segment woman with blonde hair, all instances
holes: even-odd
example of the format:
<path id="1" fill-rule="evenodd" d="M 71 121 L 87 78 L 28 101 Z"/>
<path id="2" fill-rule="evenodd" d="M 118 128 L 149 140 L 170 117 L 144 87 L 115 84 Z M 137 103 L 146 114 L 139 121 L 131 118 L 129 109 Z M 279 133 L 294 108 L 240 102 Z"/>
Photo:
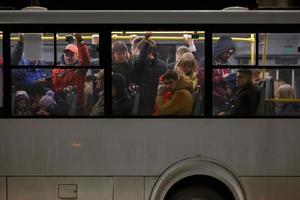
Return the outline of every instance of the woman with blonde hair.
<path id="1" fill-rule="evenodd" d="M 296 103 L 277 103 L 275 107 L 275 113 L 278 115 L 299 115 L 300 113 L 300 105 Z M 281 99 L 295 99 L 295 95 L 294 90 L 292 86 L 288 84 L 282 84 L 278 89 L 278 98 Z"/>
<path id="2" fill-rule="evenodd" d="M 174 67 L 174 72 L 175 70 L 178 74 L 180 78 L 180 76 L 185 76 L 189 78 L 193 83 L 193 87 L 194 91 L 196 89 L 198 84 L 197 73 L 196 69 L 198 68 L 198 64 L 197 61 L 192 53 L 186 52 L 188 53 L 184 53 L 183 55 L 177 63 L 176 63 Z"/>

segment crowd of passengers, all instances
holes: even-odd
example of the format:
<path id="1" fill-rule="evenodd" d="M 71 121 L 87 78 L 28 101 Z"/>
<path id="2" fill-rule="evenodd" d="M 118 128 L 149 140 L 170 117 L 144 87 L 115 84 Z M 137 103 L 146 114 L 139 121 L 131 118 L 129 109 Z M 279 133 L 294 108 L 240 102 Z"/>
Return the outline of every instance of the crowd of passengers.
<path id="1" fill-rule="evenodd" d="M 68 43 L 65 47 L 58 66 L 62 68 L 55 68 L 51 69 L 47 68 L 20 68 L 12 69 L 13 96 L 12 109 L 13 115 L 20 116 L 32 116 L 30 115 L 45 116 L 53 115 L 57 116 L 78 115 L 104 115 L 104 71 L 99 69 L 89 69 L 92 59 L 99 59 L 94 53 L 95 57 L 91 57 L 96 49 L 92 46 L 90 50 L 83 40 L 81 34 L 75 34 L 75 40 L 67 40 Z M 39 66 L 42 60 L 33 61 L 26 58 L 23 53 L 24 45 L 23 35 L 19 33 L 19 39 L 17 43 L 11 50 L 11 65 L 35 65 Z"/>
<path id="2" fill-rule="evenodd" d="M 196 102 L 201 100 L 197 97 L 200 92 L 203 96 L 204 80 L 204 58 L 197 60 L 197 51 L 192 39 L 187 39 L 185 46 L 178 47 L 176 53 L 176 59 L 174 63 L 167 63 L 158 58 L 157 46 L 147 33 L 144 37 L 135 37 L 131 42 L 131 50 L 123 41 L 117 41 L 112 44 L 112 115 L 123 116 L 132 114 L 135 98 L 132 94 L 138 85 L 139 91 L 139 98 L 137 115 L 147 116 L 152 115 L 181 116 L 201 113 L 194 112 Z M 103 70 L 93 70 L 82 67 L 74 69 L 61 68 L 57 69 L 14 69 L 12 76 L 16 92 L 15 94 L 13 111 L 14 115 L 72 115 L 83 115 L 100 116 L 104 114 L 104 91 Z M 213 115 L 224 116 L 256 116 L 261 97 L 260 90 L 262 86 L 262 80 L 259 70 L 242 69 L 236 70 L 223 68 L 213 69 L 212 92 L 213 98 L 212 107 Z M 75 34 L 76 41 L 67 45 L 61 58 L 60 66 L 87 66 L 91 63 L 88 49 L 82 40 L 81 35 Z M 228 60 L 235 51 L 235 44 L 229 36 L 222 36 L 213 46 L 213 65 L 229 65 Z M 299 109 L 297 104 L 278 103 L 275 110 L 278 115 L 298 114 Z M 279 98 L 296 98 L 290 85 L 284 84 L 279 87 Z M 21 62 L 22 57 L 12 56 L 12 62 Z M 74 111 L 74 95 L 69 94 L 75 94 L 76 104 Z M 13 52 L 12 55 L 20 55 Z"/>

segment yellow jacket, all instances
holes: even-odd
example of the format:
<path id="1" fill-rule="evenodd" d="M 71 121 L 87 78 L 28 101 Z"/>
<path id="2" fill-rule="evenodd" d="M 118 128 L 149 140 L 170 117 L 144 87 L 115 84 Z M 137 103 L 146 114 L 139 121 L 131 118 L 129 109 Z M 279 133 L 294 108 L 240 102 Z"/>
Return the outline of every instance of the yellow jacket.
<path id="1" fill-rule="evenodd" d="M 182 76 L 179 80 L 176 88 L 172 94 L 172 95 L 169 101 L 165 104 L 163 104 L 163 100 L 162 96 L 157 96 L 156 99 L 156 104 L 159 111 L 158 110 L 159 115 L 178 115 L 176 116 L 190 115 L 192 114 L 193 106 L 193 96 L 192 98 L 193 85 L 192 81 L 189 78 Z"/>

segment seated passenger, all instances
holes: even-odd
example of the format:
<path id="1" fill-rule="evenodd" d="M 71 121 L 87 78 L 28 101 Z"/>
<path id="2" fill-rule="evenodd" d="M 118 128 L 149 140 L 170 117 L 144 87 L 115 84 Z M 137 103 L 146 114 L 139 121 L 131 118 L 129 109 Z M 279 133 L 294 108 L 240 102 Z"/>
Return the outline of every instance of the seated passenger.
<path id="1" fill-rule="evenodd" d="M 15 100 L 13 110 L 13 115 L 16 116 L 30 116 L 32 115 L 30 109 L 30 102 L 29 97 L 26 91 L 17 91 L 15 96 Z"/>
<path id="2" fill-rule="evenodd" d="M 275 111 L 276 115 L 287 115 L 285 116 L 294 115 L 299 115 L 300 113 L 300 105 L 297 103 L 276 103 L 275 107 Z M 291 85 L 287 84 L 282 84 L 278 89 L 278 94 L 279 99 L 295 99 L 295 95 L 294 90 Z"/>
<path id="3" fill-rule="evenodd" d="M 255 116 L 258 107 L 260 96 L 260 95 L 257 88 L 253 85 L 252 80 L 252 74 L 251 70 L 247 69 L 240 69 L 237 71 L 237 75 L 236 84 L 239 89 L 235 94 L 231 100 L 232 104 L 229 109 L 228 111 L 219 113 L 219 115 L 236 116 Z"/>
<path id="4" fill-rule="evenodd" d="M 98 99 L 94 106 L 93 107 L 90 116 L 103 116 L 104 114 L 104 70 L 99 70 L 101 71 L 93 75 L 96 77 L 95 84 L 96 82 L 96 89 L 99 90 L 98 95 Z"/>
<path id="5" fill-rule="evenodd" d="M 48 91 L 39 101 L 40 110 L 36 112 L 36 115 L 43 116 L 47 116 L 51 115 L 55 113 L 56 105 L 56 103 L 53 97 L 54 97 L 54 93 L 53 91 Z"/>
<path id="6" fill-rule="evenodd" d="M 198 85 L 197 73 L 196 70 L 198 67 L 198 66 L 197 62 L 192 53 L 187 53 L 183 54 L 179 61 L 176 64 L 174 68 L 174 70 L 178 73 L 179 77 L 181 76 L 185 76 L 189 78 L 193 83 L 193 87 L 194 91 L 197 87 Z"/>
<path id="7" fill-rule="evenodd" d="M 259 69 L 252 69 L 252 80 L 253 84 L 259 87 L 261 86 L 263 80 L 262 79 L 261 74 L 261 70 Z"/>
<path id="8" fill-rule="evenodd" d="M 181 116 L 186 115 L 190 115 L 192 114 L 193 106 L 193 96 L 192 98 L 193 85 L 192 83 L 187 77 L 183 76 L 179 77 L 176 71 L 169 71 L 168 72 L 164 74 L 163 79 L 164 84 L 159 86 L 159 87 L 156 99 L 156 106 L 158 111 L 158 115 L 176 115 Z M 169 101 L 165 103 L 164 104 L 163 96 L 162 96 L 166 91 L 170 91 L 171 93 L 171 97 Z"/>
<path id="9" fill-rule="evenodd" d="M 133 102 L 132 98 L 128 95 L 125 89 L 125 80 L 123 75 L 118 73 L 114 73 L 112 76 L 112 101 L 113 99 L 112 106 L 112 114 L 120 116 L 129 115 L 131 111 L 133 106 Z"/>

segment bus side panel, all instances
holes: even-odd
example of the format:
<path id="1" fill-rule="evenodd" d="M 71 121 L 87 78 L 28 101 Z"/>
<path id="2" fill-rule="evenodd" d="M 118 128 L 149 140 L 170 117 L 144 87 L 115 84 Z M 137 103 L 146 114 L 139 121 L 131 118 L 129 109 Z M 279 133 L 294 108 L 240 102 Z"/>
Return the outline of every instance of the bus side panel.
<path id="1" fill-rule="evenodd" d="M 28 199 L 35 200 L 44 199 L 42 200 L 65 199 L 76 199 L 81 200 L 85 199 L 94 200 L 98 199 L 113 200 L 113 177 L 8 177 L 8 196 L 9 200 Z"/>
<path id="2" fill-rule="evenodd" d="M 114 180 L 114 200 L 122 200 L 126 199 L 135 200 L 139 200 L 144 199 L 144 177 L 115 177 Z"/>
<path id="3" fill-rule="evenodd" d="M 0 200 L 6 200 L 6 177 L 0 177 Z"/>
<path id="4" fill-rule="evenodd" d="M 158 176 L 171 165 L 185 158 L 200 155 L 218 160 L 229 166 L 240 176 L 300 176 L 299 137 L 300 126 L 299 119 L 45 119 L 41 120 L 31 119 L 0 119 L 1 130 L 0 151 L 0 175 L 5 176 L 104 176 Z"/>
<path id="5" fill-rule="evenodd" d="M 157 178 L 158 177 L 8 177 L 8 200 L 28 199 L 35 200 L 39 200 L 41 199 L 46 200 L 74 198 L 81 200 L 87 199 L 92 200 L 100 199 L 111 200 L 149 200 L 150 194 Z M 5 192 L 3 194 L 1 189 L 5 190 L 5 181 L 1 181 L 1 188 L 0 192 L 1 196 L 0 200 L 5 200 Z M 73 191 L 77 189 L 77 192 Z"/>
<path id="6" fill-rule="evenodd" d="M 248 199 L 253 200 L 266 200 L 270 199 L 274 200 L 293 199 L 300 199 L 300 177 L 242 177 L 241 179 L 250 198 Z"/>

